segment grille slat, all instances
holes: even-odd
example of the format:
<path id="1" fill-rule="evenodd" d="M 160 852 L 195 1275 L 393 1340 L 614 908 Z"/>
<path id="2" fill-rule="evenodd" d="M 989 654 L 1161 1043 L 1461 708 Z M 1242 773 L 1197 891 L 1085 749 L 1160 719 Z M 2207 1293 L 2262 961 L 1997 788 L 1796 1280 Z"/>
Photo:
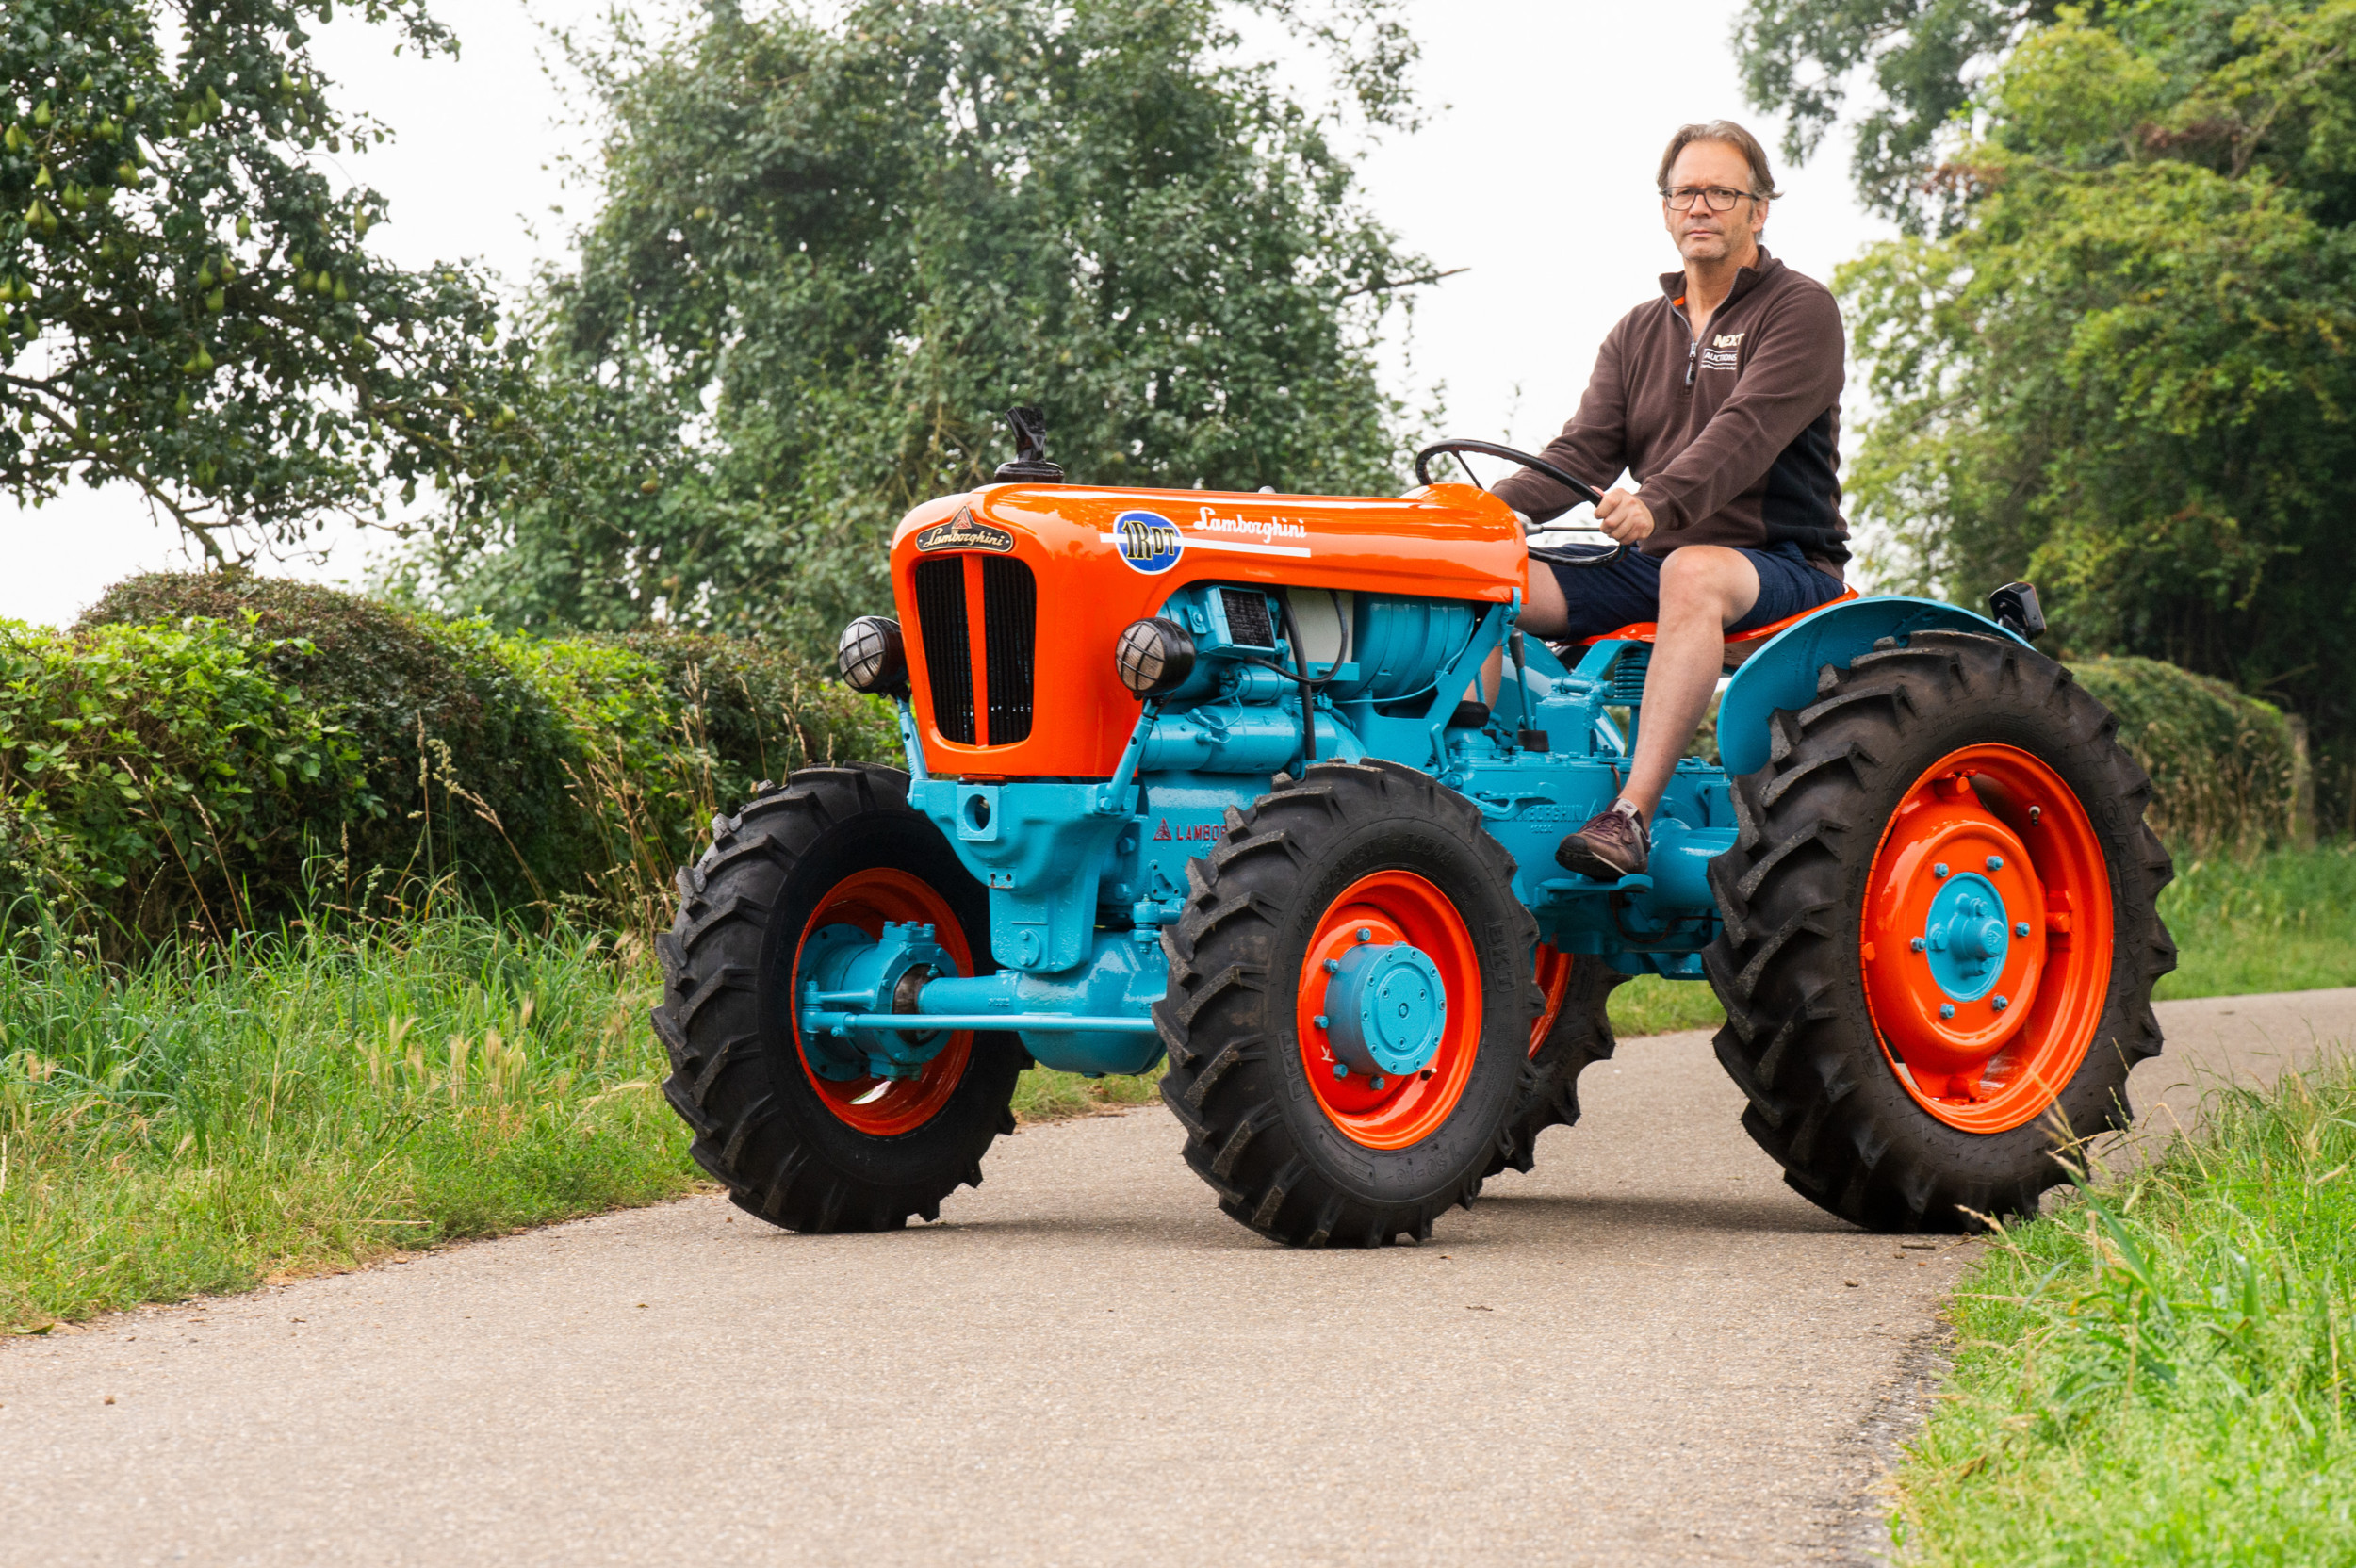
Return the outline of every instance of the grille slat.
<path id="1" fill-rule="evenodd" d="M 920 632 L 923 640 L 936 727 L 944 739 L 962 744 L 975 743 L 975 704 L 966 600 L 964 559 L 958 554 L 920 561 L 912 573 Z"/>
<path id="2" fill-rule="evenodd" d="M 982 561 L 984 629 L 989 744 L 994 746 L 1021 742 L 1031 734 L 1033 716 L 1036 581 L 1029 567 L 1018 560 L 993 555 Z"/>

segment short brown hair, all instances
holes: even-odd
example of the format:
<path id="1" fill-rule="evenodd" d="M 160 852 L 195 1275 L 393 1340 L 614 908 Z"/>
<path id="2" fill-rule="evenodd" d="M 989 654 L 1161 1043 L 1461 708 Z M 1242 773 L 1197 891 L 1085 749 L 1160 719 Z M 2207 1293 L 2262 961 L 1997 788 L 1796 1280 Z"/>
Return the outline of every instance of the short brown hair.
<path id="1" fill-rule="evenodd" d="M 1665 193 L 1671 170 L 1681 151 L 1696 141 L 1714 141 L 1731 146 L 1742 155 L 1751 170 L 1751 196 L 1768 201 L 1778 197 L 1763 146 L 1744 126 L 1724 119 L 1680 126 L 1671 139 L 1660 163 L 1656 185 Z"/>

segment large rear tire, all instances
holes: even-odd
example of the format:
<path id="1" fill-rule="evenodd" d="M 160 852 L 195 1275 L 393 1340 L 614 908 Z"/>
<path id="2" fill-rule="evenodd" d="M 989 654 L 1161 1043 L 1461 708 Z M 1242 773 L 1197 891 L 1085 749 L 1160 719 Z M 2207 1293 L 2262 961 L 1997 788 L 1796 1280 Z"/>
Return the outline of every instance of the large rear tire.
<path id="1" fill-rule="evenodd" d="M 2128 1125 L 2127 1074 L 2162 1047 L 2150 993 L 2176 955 L 2154 906 L 2172 862 L 2143 819 L 2150 780 L 2115 739 L 2116 720 L 2054 661 L 1996 636 L 1924 630 L 1824 673 L 1811 707 L 1775 712 L 1769 765 L 1733 782 L 1738 841 L 1710 868 L 1726 929 L 1703 957 L 1729 1021 L 1717 1036 L 1718 1057 L 1749 1100 L 1742 1124 L 1801 1194 L 1831 1212 L 1874 1230 L 1956 1232 L 2034 1210 L 2087 1135 Z"/>
<path id="2" fill-rule="evenodd" d="M 819 1233 L 900 1228 L 910 1215 L 937 1220 L 941 1200 L 961 1184 L 979 1184 L 981 1156 L 997 1135 L 1012 1131 L 1011 1092 L 1028 1059 L 1013 1034 L 960 1032 L 910 1079 L 831 1078 L 814 1069 L 793 1025 L 801 944 L 819 927 L 851 923 L 877 935 L 884 921 L 932 923 L 965 974 L 985 972 L 989 962 L 987 896 L 932 823 L 907 806 L 907 776 L 895 770 L 863 765 L 804 770 L 734 817 L 715 819 L 712 848 L 678 879 L 681 902 L 673 928 L 656 940 L 666 982 L 652 1021 L 674 1067 L 664 1095 L 695 1133 L 690 1153 L 744 1210 L 793 1231 Z"/>
<path id="3" fill-rule="evenodd" d="M 1374 762 L 1321 765 L 1244 811 L 1230 811 L 1226 832 L 1209 856 L 1189 863 L 1190 892 L 1181 920 L 1163 933 L 1170 988 L 1153 1011 L 1170 1063 L 1162 1096 L 1186 1131 L 1186 1161 L 1215 1189 L 1223 1211 L 1263 1235 L 1295 1246 L 1382 1246 L 1402 1235 L 1425 1240 L 1440 1212 L 1475 1198 L 1508 1130 L 1541 1001 L 1530 970 L 1536 924 L 1513 891 L 1513 864 L 1470 803 L 1412 768 Z M 1444 989 L 1447 1013 L 1427 1069 L 1390 1076 L 1334 1072 L 1337 1062 L 1320 1031 L 1329 960 L 1370 940 L 1427 954 Z"/>

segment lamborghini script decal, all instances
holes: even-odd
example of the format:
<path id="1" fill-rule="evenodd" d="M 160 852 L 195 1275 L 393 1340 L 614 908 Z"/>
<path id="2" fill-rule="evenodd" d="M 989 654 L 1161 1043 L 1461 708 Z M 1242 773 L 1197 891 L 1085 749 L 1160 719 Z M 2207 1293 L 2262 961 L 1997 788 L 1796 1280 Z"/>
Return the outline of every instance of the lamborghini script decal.
<path id="1" fill-rule="evenodd" d="M 1238 514 L 1220 515 L 1213 506 L 1199 507 L 1197 519 L 1182 527 L 1160 514 L 1143 510 L 1121 513 L 1115 520 L 1114 531 L 1101 535 L 1103 543 L 1115 547 L 1133 568 L 1155 576 L 1170 569 L 1187 547 L 1234 553 L 1308 559 L 1313 553 L 1306 544 L 1308 530 L 1303 522 L 1277 517 L 1251 517 Z"/>
<path id="2" fill-rule="evenodd" d="M 1015 543 L 1014 536 L 1007 531 L 975 520 L 968 508 L 961 508 L 953 518 L 922 531 L 916 535 L 915 547 L 919 552 L 957 549 L 1004 553 L 1012 552 Z"/>

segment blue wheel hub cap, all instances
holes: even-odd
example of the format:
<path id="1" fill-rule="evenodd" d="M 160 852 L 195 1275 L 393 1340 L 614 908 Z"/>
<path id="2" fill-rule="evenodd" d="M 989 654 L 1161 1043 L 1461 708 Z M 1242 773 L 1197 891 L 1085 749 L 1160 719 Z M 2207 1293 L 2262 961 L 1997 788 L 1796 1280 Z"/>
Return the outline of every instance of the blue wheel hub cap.
<path id="1" fill-rule="evenodd" d="M 1448 1003 L 1442 977 L 1433 962 L 1414 945 L 1370 943 L 1353 948 L 1340 959 L 1327 985 L 1324 1004 L 1328 1039 L 1334 1056 L 1353 1070 L 1372 1076 L 1394 1077 L 1420 1072 L 1434 1058 L 1447 1025 Z"/>
<path id="2" fill-rule="evenodd" d="M 1973 1001 L 1990 991 L 2002 973 L 2011 939 L 2010 922 L 2002 893 L 1988 878 L 1968 872 L 1949 877 L 1931 903 L 1923 937 L 1931 975 L 1941 990 L 1956 1001 Z"/>

